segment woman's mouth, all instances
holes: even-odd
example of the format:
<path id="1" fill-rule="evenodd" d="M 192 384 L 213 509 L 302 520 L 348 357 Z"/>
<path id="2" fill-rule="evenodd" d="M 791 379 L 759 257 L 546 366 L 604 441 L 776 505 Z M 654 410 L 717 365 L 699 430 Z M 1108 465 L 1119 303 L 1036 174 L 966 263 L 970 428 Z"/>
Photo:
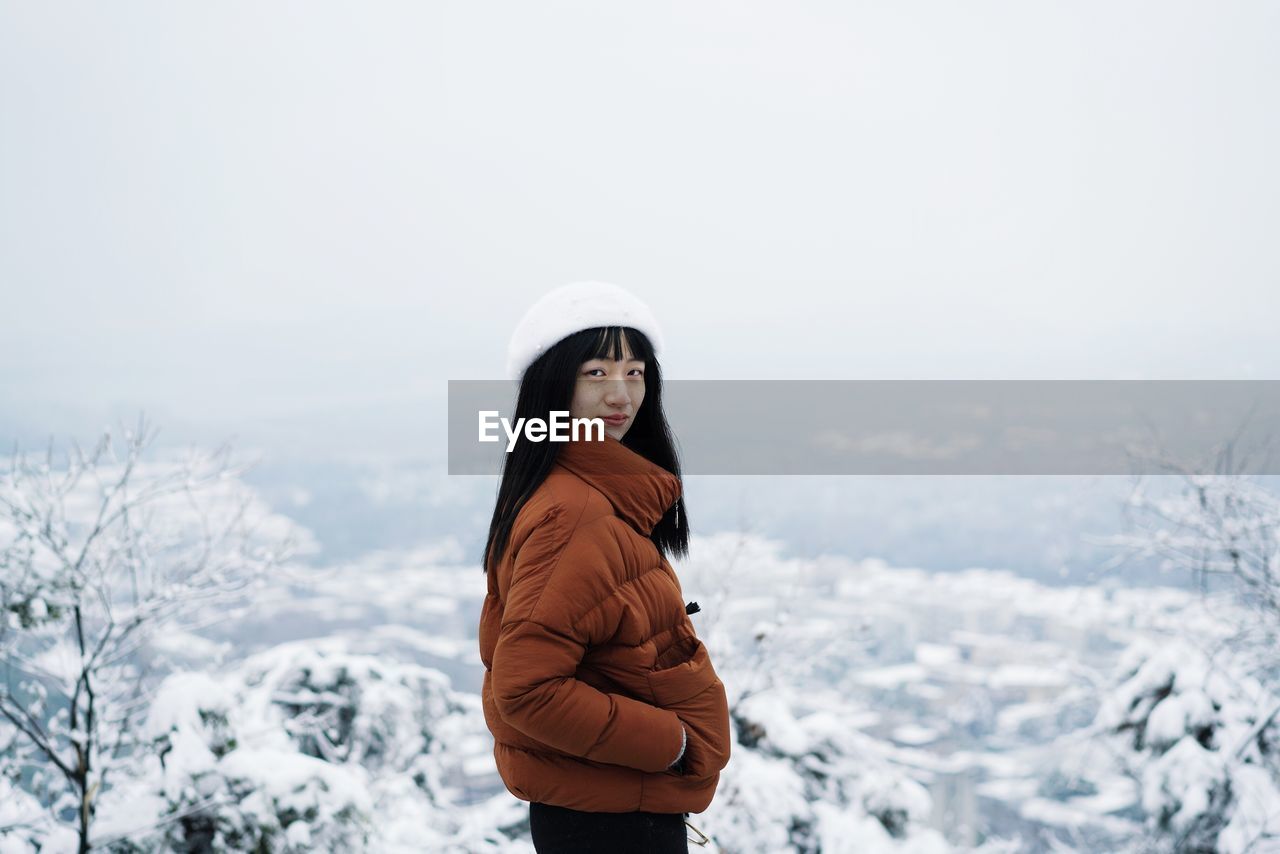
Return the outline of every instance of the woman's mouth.
<path id="1" fill-rule="evenodd" d="M 612 426 L 619 426 L 627 421 L 629 416 L 625 415 L 615 415 L 613 416 L 606 416 L 601 419 Z"/>

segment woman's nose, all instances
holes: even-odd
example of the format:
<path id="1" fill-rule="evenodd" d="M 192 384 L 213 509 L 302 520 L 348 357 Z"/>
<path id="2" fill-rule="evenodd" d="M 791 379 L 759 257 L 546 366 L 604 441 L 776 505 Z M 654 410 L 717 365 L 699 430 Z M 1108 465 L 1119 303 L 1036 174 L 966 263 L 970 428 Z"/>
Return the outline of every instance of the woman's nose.
<path id="1" fill-rule="evenodd" d="M 620 380 L 609 384 L 610 386 L 606 394 L 606 400 L 610 403 L 615 405 L 628 403 L 630 399 L 630 395 L 625 380 Z"/>

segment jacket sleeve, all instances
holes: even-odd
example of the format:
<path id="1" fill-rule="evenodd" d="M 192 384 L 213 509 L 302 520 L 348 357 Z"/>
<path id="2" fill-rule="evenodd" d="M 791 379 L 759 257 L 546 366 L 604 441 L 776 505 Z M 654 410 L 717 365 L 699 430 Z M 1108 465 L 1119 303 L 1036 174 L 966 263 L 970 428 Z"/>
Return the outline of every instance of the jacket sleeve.
<path id="1" fill-rule="evenodd" d="M 682 740 L 680 750 L 675 759 L 668 767 L 669 768 L 677 766 L 683 757 L 685 752 L 687 740 L 687 732 L 682 724 L 681 734 Z"/>
<path id="2" fill-rule="evenodd" d="M 603 692 L 574 677 L 590 641 L 569 613 L 549 627 L 544 608 L 541 621 L 521 616 L 534 610 L 521 605 L 541 599 L 560 559 L 564 558 L 564 530 L 546 523 L 533 532 L 517 554 L 502 624 L 494 651 L 490 676 L 496 709 L 504 721 L 535 740 L 569 754 L 597 762 L 620 765 L 648 772 L 662 772 L 683 744 L 683 725 L 674 712 L 620 694 Z"/>

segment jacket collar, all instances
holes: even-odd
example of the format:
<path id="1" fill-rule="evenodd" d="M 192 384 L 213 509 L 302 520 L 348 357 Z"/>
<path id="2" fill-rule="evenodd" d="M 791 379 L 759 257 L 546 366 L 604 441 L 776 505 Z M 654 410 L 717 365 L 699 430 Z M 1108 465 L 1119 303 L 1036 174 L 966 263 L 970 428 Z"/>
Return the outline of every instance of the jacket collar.
<path id="1" fill-rule="evenodd" d="M 557 459 L 558 463 L 604 494 L 613 506 L 617 514 L 645 536 L 650 536 L 657 523 L 682 495 L 682 483 L 675 475 L 629 448 L 606 433 L 603 441 L 589 441 L 581 439 L 564 443 Z"/>

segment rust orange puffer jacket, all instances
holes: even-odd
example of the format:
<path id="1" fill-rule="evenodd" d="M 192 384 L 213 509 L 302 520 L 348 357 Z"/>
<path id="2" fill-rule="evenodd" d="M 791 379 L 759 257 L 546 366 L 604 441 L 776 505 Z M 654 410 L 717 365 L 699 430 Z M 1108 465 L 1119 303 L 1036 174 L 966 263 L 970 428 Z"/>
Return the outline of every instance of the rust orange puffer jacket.
<path id="1" fill-rule="evenodd" d="M 606 434 L 605 440 L 565 442 L 551 472 L 519 512 L 502 559 L 490 574 L 479 627 L 480 654 L 486 669 L 482 687 L 483 712 L 495 740 L 494 754 L 499 774 L 510 792 L 520 799 L 593 812 L 697 813 L 709 806 L 730 753 L 730 724 L 725 690 L 688 616 L 679 579 L 649 537 L 655 525 L 682 494 L 679 479 Z M 682 724 L 688 736 L 681 770 L 669 769 L 682 744 Z"/>

